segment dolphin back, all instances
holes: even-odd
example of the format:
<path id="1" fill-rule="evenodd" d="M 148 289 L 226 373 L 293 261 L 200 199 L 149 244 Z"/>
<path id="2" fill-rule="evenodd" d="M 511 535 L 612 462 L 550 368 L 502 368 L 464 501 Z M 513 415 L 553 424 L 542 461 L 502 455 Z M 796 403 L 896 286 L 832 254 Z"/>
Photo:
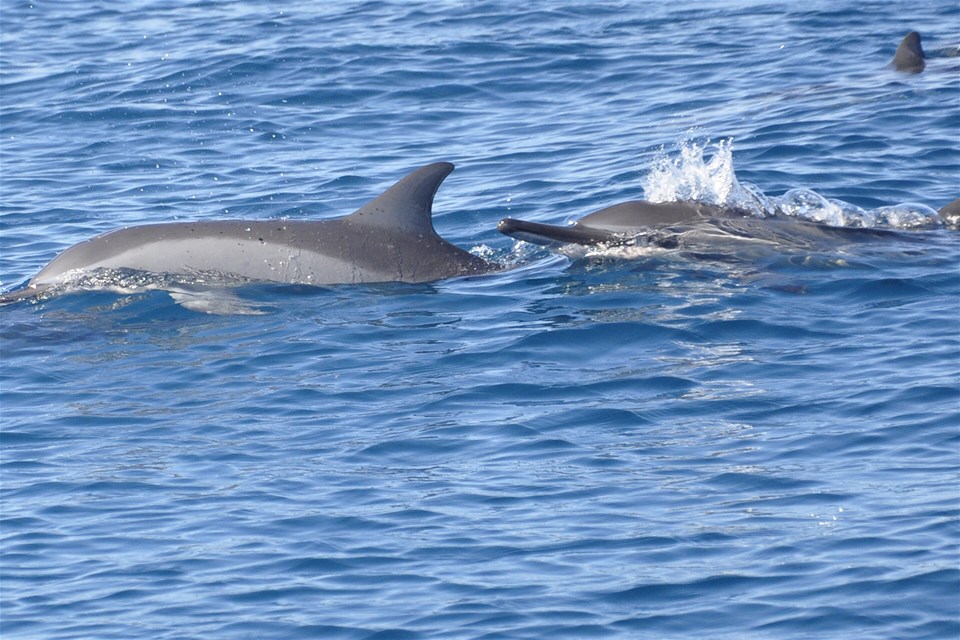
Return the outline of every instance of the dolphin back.
<path id="1" fill-rule="evenodd" d="M 454 169 L 454 164 L 446 162 L 437 162 L 422 167 L 409 174 L 373 200 L 343 219 L 344 225 L 356 229 L 368 238 L 381 237 L 380 244 L 393 251 L 397 276 L 390 279 L 411 282 L 423 282 L 464 275 L 473 275 L 497 270 L 496 266 L 450 243 L 437 234 L 433 224 L 432 211 L 435 195 L 441 183 Z"/>

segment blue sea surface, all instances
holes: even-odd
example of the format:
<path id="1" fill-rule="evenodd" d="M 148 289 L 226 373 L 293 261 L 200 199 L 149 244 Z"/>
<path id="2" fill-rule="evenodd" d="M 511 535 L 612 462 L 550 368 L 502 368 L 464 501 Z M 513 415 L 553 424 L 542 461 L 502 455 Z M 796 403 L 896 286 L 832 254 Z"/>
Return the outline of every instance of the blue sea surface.
<path id="1" fill-rule="evenodd" d="M 931 57 L 923 74 L 900 74 L 887 66 L 901 37 L 915 28 L 930 53 L 958 42 L 960 4 L 940 1 L 531 2 L 464 0 L 286 3 L 197 0 L 87 1 L 2 0 L 0 18 L 0 290 L 18 287 L 68 245 L 126 225 L 184 220 L 329 218 L 351 212 L 424 163 L 445 160 L 458 165 L 436 195 L 434 223 L 445 239 L 507 267 L 498 273 L 429 283 L 313 287 L 265 283 L 239 288 L 237 313 L 208 314 L 185 308 L 165 292 L 82 292 L 0 307 L 0 635 L 4 639 L 151 638 L 537 639 L 622 638 L 960 638 L 960 235 L 927 215 L 960 195 L 960 58 Z M 863 241 L 729 250 L 558 254 L 498 234 L 503 216 L 560 224 L 617 202 L 666 193 L 727 197 L 735 186 L 853 232 L 864 223 L 891 231 Z"/>

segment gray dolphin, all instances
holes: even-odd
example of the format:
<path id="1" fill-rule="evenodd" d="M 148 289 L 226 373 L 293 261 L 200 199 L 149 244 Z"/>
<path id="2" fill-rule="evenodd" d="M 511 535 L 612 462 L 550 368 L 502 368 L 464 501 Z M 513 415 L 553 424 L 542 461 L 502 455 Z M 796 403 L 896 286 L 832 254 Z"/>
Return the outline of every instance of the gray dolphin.
<path id="1" fill-rule="evenodd" d="M 725 210 L 719 206 L 692 202 L 653 203 L 645 201 L 628 201 L 604 208 L 587 215 L 570 226 L 552 225 L 507 218 L 500 221 L 497 228 L 503 234 L 538 245 L 556 248 L 570 244 L 589 246 L 623 244 L 644 230 L 677 224 L 708 220 L 724 214 Z"/>
<path id="2" fill-rule="evenodd" d="M 619 203 L 588 214 L 571 225 L 554 225 L 507 218 L 500 221 L 497 228 L 500 232 L 513 238 L 554 249 L 569 245 L 593 246 L 602 245 L 613 247 L 632 243 L 642 234 L 655 245 L 669 248 L 676 247 L 679 241 L 695 239 L 707 242 L 721 238 L 733 238 L 807 246 L 817 241 L 842 238 L 854 240 L 870 237 L 881 237 L 895 234 L 896 230 L 834 227 L 817 222 L 787 217 L 756 218 L 739 209 L 695 202 L 677 202 L 655 203 L 640 200 Z M 960 222 L 960 198 L 943 207 L 938 213 L 945 224 L 956 227 Z"/>
<path id="3" fill-rule="evenodd" d="M 891 63 L 895 70 L 907 73 L 919 73 L 923 71 L 925 67 L 925 55 L 922 47 L 920 33 L 913 31 L 907 34 L 902 40 L 896 51 Z"/>
<path id="4" fill-rule="evenodd" d="M 415 170 L 372 201 L 346 217 L 320 221 L 238 220 L 165 223 L 128 227 L 105 233 L 74 245 L 57 256 L 21 289 L 0 296 L 3 303 L 71 289 L 71 284 L 81 280 L 83 289 L 112 289 L 109 274 L 131 271 L 207 279 L 226 281 L 257 281 L 319 285 L 390 282 L 419 283 L 494 271 L 498 267 L 453 245 L 437 235 L 432 222 L 432 205 L 437 188 L 455 167 L 450 163 L 434 163 Z M 106 274 L 105 278 L 91 280 L 82 278 L 90 274 Z"/>

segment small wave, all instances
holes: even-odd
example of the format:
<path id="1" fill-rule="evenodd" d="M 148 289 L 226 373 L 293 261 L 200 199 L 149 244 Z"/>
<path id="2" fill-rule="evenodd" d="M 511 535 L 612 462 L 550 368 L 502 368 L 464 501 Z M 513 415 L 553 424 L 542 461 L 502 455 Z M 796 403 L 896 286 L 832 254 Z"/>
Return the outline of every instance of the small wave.
<path id="1" fill-rule="evenodd" d="M 252 280 L 234 274 L 204 270 L 194 270 L 186 274 L 160 273 L 127 268 L 99 268 L 92 270 L 76 270 L 65 273 L 56 283 L 43 291 L 44 296 L 78 290 L 107 290 L 122 294 L 131 294 L 160 289 L 164 290 L 182 287 L 225 287 L 249 284 Z"/>
<path id="2" fill-rule="evenodd" d="M 656 257 L 668 253 L 669 249 L 656 243 L 654 236 L 639 236 L 624 244 L 600 244 L 591 246 L 572 244 L 566 245 L 560 249 L 561 253 L 572 259 L 595 258 L 617 258 L 627 260 Z"/>
<path id="3" fill-rule="evenodd" d="M 237 287 L 252 284 L 252 280 L 231 274 L 199 270 L 187 274 L 157 273 L 125 268 L 100 268 L 91 271 L 77 270 L 65 273 L 55 284 L 38 288 L 34 294 L 25 288 L 23 297 L 33 303 L 39 303 L 63 294 L 81 291 L 106 291 L 124 296 L 129 296 L 159 290 L 168 292 L 173 300 L 182 307 L 198 312 L 216 315 L 262 315 L 268 312 L 238 297 L 235 292 Z M 109 308 L 115 309 L 126 305 L 131 300 L 123 298 L 111 304 Z M 21 291 L 15 291 L 9 301 L 17 300 Z"/>
<path id="4" fill-rule="evenodd" d="M 781 196 L 767 196 L 757 185 L 739 180 L 734 169 L 732 137 L 714 143 L 685 139 L 678 141 L 676 153 L 671 154 L 662 148 L 642 183 L 646 199 L 653 202 L 696 201 L 739 210 L 750 216 L 761 218 L 780 216 L 792 217 L 837 227 L 858 228 L 920 229 L 942 226 L 943 222 L 933 208 L 922 204 L 902 203 L 871 209 L 865 209 L 851 203 L 826 197 L 809 188 L 800 187 L 789 190 Z"/>

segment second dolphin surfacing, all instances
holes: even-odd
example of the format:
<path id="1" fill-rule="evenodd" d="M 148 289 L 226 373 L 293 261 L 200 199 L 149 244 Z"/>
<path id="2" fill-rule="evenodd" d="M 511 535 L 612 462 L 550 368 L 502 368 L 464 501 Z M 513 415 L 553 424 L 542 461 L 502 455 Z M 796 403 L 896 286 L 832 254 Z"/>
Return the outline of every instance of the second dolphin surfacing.
<path id="1" fill-rule="evenodd" d="M 570 245 L 615 247 L 631 244 L 642 234 L 656 232 L 651 238 L 654 244 L 666 247 L 674 247 L 685 238 L 709 239 L 728 238 L 806 246 L 820 240 L 889 235 L 893 230 L 870 228 L 835 227 L 812 221 L 786 217 L 756 218 L 739 209 L 697 202 L 673 202 L 657 203 L 638 200 L 616 204 L 588 214 L 571 225 L 554 225 L 507 218 L 500 221 L 497 228 L 500 232 L 513 238 L 554 249 Z M 955 200 L 937 212 L 945 225 L 956 226 L 960 223 L 960 200 Z"/>
<path id="2" fill-rule="evenodd" d="M 644 201 L 628 201 L 604 208 L 587 215 L 571 225 L 554 225 L 507 218 L 500 221 L 497 228 L 500 232 L 516 239 L 551 248 L 556 248 L 572 244 L 587 246 L 605 245 L 612 246 L 628 242 L 644 230 L 663 227 L 683 223 L 687 224 L 710 219 L 719 216 L 724 210 L 716 205 L 688 202 L 655 203 Z"/>

